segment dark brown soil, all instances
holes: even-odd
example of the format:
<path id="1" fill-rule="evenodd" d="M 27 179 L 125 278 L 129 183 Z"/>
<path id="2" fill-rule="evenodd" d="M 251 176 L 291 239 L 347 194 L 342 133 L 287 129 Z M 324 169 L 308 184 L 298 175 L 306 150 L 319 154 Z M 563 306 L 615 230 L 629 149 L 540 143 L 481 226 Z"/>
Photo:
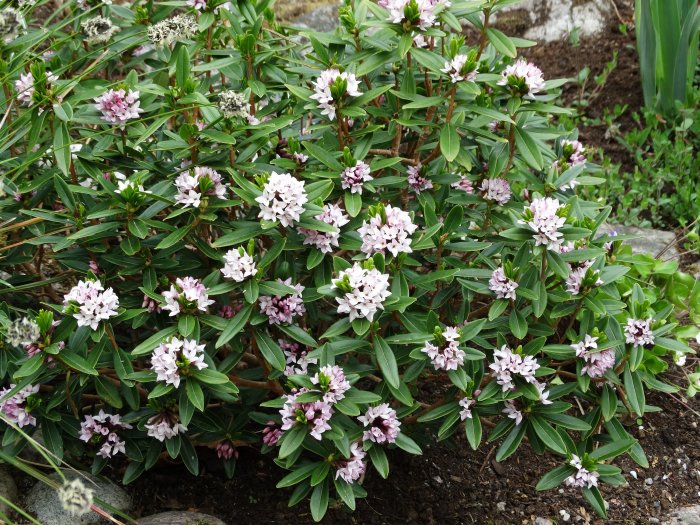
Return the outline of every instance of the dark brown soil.
<path id="1" fill-rule="evenodd" d="M 584 519 L 578 523 L 603 523 L 586 507 L 578 491 L 567 489 L 538 493 L 534 488 L 539 478 L 556 464 L 552 457 L 536 456 L 525 443 L 516 455 L 501 464 L 492 460 L 496 445 L 486 444 L 474 453 L 461 434 L 452 442 L 436 443 L 430 440 L 423 445 L 424 456 L 410 457 L 400 451 L 390 455 L 391 472 L 388 480 L 383 480 L 370 469 L 363 484 L 370 495 L 364 500 L 359 500 L 356 512 L 352 514 L 342 509 L 330 509 L 323 523 L 336 524 L 511 524 L 530 523 L 538 516 L 561 521 L 560 510 L 568 512 L 573 523 L 577 515 Z M 610 505 L 608 523 L 638 524 L 647 522 L 649 517 L 663 516 L 669 509 L 698 502 L 700 490 L 700 449 L 697 445 L 700 400 L 676 401 L 666 396 L 651 395 L 649 402 L 663 409 L 661 413 L 650 414 L 639 424 L 627 428 L 642 444 L 651 466 L 644 471 L 625 456 L 616 462 L 623 470 L 630 483 L 624 487 L 604 486 L 603 493 Z M 275 489 L 275 483 L 285 475 L 268 457 L 262 457 L 251 450 L 242 450 L 234 480 L 226 481 L 215 457 L 204 458 L 203 463 L 208 471 L 195 480 L 181 468 L 161 469 L 138 479 L 131 488 L 139 509 L 148 514 L 168 510 L 197 510 L 214 515 L 229 523 L 251 524 L 263 519 L 266 523 L 302 525 L 312 522 L 306 501 L 289 510 L 285 501 L 289 492 Z M 638 473 L 636 481 L 629 473 L 632 469 Z"/>

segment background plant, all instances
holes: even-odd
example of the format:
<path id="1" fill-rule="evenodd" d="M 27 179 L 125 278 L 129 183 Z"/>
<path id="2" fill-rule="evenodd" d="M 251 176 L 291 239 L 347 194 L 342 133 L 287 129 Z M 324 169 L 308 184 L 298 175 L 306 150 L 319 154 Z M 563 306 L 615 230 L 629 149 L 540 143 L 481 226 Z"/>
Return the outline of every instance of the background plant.
<path id="1" fill-rule="evenodd" d="M 668 366 L 665 358 L 693 351 L 677 337 L 676 306 L 619 251 L 623 238 L 598 234 L 611 209 L 576 195 L 578 187 L 603 183 L 575 134 L 552 125 L 552 115 L 571 113 L 555 103 L 563 80 L 545 80 L 537 67 L 517 57 L 517 50 L 533 42 L 508 37 L 489 25 L 490 16 L 511 0 L 427 4 L 359 1 L 342 6 L 337 32 L 292 34 L 275 23 L 269 2 L 71 6 L 60 21 L 51 18 L 6 41 L 2 56 L 6 124 L 0 132 L 4 175 L 0 233 L 3 237 L 0 323 L 5 339 L 0 358 L 2 412 L 26 432 L 41 428 L 47 448 L 59 458 L 91 464 L 94 473 L 124 465 L 123 483 L 129 483 L 167 455 L 197 474 L 199 447 L 215 447 L 229 474 L 234 472 L 237 446 L 259 446 L 287 472 L 278 485 L 293 488 L 290 504 L 308 499 L 314 519 L 321 520 L 332 499 L 354 508 L 370 465 L 382 478 L 390 475 L 386 447 L 419 455 L 427 431 L 444 440 L 460 430 L 475 450 L 484 440 L 499 441 L 498 461 L 513 455 L 525 440 L 536 452 L 556 454 L 562 464 L 543 478 L 537 488 L 578 487 L 597 513 L 606 514 L 599 483 L 623 484 L 621 470 L 609 463 L 624 453 L 646 466 L 645 454 L 617 418 L 629 413 L 644 416 L 648 389 L 670 392 L 678 388 L 656 377 Z M 26 442 L 12 425 L 3 431 L 3 453 L 14 456 Z M 473 23 L 481 37 L 473 46 L 464 42 L 460 19 Z"/>

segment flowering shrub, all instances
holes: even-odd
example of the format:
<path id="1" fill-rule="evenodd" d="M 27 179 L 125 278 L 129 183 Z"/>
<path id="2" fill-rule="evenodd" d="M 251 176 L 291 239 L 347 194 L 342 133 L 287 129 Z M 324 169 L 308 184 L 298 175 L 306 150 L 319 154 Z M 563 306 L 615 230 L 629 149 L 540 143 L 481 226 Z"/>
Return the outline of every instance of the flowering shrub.
<path id="1" fill-rule="evenodd" d="M 645 467 L 645 454 L 617 418 L 628 413 L 644 416 L 647 390 L 676 391 L 657 377 L 668 365 L 664 357 L 693 351 L 675 337 L 674 307 L 649 280 L 638 278 L 619 238 L 598 233 L 611 209 L 578 198 L 575 187 L 602 183 L 585 157 L 585 146 L 554 125 L 550 116 L 568 111 L 555 104 L 561 80 L 547 80 L 536 66 L 517 57 L 517 48 L 533 45 L 489 27 L 489 15 L 511 1 L 360 0 L 342 7 L 337 32 L 296 35 L 277 24 L 266 0 L 229 3 L 207 0 L 161 6 L 95 5 L 86 0 L 73 6 L 66 19 L 31 22 L 34 7 L 6 8 L 0 19 L 5 112 L 2 150 L 0 314 L 3 441 L 4 453 L 15 454 L 25 443 L 17 429 L 42 431 L 45 444 L 56 456 L 91 462 L 95 474 L 110 464 L 125 465 L 124 484 L 156 465 L 163 454 L 180 459 L 191 473 L 198 473 L 198 449 L 212 447 L 232 474 L 239 446 L 258 446 L 287 472 L 278 485 L 293 488 L 291 504 L 309 498 L 314 518 L 320 521 L 333 497 L 353 509 L 367 473 L 389 476 L 388 448 L 419 455 L 430 430 L 441 440 L 463 431 L 474 450 L 485 440 L 501 442 L 495 459 L 504 461 L 522 445 L 557 456 L 560 463 L 537 487 L 576 486 L 598 513 L 606 513 L 599 485 L 624 483 L 621 471 L 609 462 L 624 453 Z M 474 24 L 482 37 L 472 46 L 461 35 L 460 21 Z M 1 21 L 27 18 L 29 26 Z"/>

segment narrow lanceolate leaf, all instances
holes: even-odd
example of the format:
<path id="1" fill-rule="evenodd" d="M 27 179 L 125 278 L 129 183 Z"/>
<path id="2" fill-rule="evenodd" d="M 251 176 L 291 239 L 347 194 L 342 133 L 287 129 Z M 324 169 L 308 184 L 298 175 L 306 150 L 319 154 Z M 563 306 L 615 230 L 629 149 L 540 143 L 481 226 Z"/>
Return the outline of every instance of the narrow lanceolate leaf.
<path id="1" fill-rule="evenodd" d="M 382 372 L 384 378 L 388 384 L 395 388 L 399 387 L 400 381 L 397 363 L 395 356 L 391 348 L 382 337 L 376 337 L 375 339 L 374 348 L 377 361 L 379 367 Z"/>
<path id="2" fill-rule="evenodd" d="M 460 145 L 459 136 L 456 128 L 454 124 L 447 124 L 441 129 L 440 136 L 440 150 L 447 161 L 451 161 L 455 159 L 459 152 Z"/>
<path id="3" fill-rule="evenodd" d="M 513 41 L 502 32 L 493 28 L 487 28 L 487 36 L 490 42 L 494 47 L 498 51 L 509 57 L 514 58 L 517 56 L 517 50 Z"/>
<path id="4" fill-rule="evenodd" d="M 228 324 L 216 342 L 215 347 L 218 348 L 222 346 L 232 339 L 237 334 L 241 331 L 247 322 L 252 312 L 252 305 L 246 305 L 243 309 L 236 314 L 228 323 Z"/>

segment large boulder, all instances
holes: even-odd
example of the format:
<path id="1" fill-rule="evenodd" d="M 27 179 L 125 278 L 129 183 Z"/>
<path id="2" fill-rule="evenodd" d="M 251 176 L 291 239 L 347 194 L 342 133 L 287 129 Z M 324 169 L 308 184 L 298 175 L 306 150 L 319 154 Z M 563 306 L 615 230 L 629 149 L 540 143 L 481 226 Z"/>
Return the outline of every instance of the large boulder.
<path id="1" fill-rule="evenodd" d="M 18 500 L 18 490 L 13 475 L 13 473 L 9 466 L 5 465 L 0 465 L 0 495 L 14 504 L 16 504 Z M 11 507 L 2 501 L 0 501 L 0 513 L 7 515 L 11 512 Z"/>
<path id="2" fill-rule="evenodd" d="M 197 512 L 191 512 L 174 511 L 170 512 L 165 512 L 141 518 L 135 522 L 139 525 L 227 525 L 224 521 L 209 515 Z"/>

